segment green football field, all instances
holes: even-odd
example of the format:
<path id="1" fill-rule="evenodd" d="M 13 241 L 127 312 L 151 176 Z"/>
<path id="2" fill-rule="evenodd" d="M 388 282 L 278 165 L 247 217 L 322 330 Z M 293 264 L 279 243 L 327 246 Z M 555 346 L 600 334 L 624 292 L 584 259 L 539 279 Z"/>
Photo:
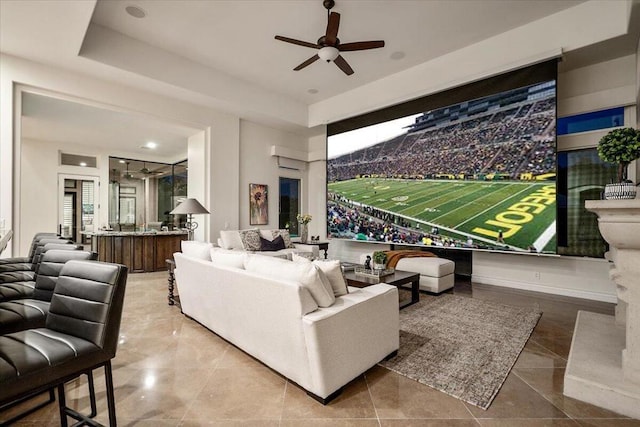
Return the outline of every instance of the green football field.
<path id="1" fill-rule="evenodd" d="M 421 230 L 429 230 L 431 226 L 437 226 L 442 234 L 464 239 L 471 237 L 474 241 L 495 244 L 501 229 L 505 243 L 515 249 L 526 250 L 534 245 L 537 251 L 556 252 L 555 225 L 556 212 L 555 193 L 555 181 L 462 181 L 438 180 L 407 180 L 363 178 L 352 180 L 330 183 L 328 187 L 329 192 L 339 195 L 355 203 L 369 206 L 401 216 L 412 222 L 419 222 Z"/>

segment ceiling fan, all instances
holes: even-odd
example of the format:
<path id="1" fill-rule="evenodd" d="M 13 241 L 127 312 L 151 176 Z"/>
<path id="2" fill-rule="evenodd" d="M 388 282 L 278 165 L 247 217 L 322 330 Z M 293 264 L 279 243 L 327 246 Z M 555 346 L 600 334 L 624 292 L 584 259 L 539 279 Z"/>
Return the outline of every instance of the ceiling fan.
<path id="1" fill-rule="evenodd" d="M 146 162 L 143 162 L 143 167 L 139 172 L 145 175 L 151 174 L 152 173 L 146 166 Z"/>
<path id="2" fill-rule="evenodd" d="M 122 176 L 126 179 L 133 179 L 133 175 L 129 172 L 129 166 L 130 162 L 126 162 L 126 173 Z"/>
<path id="3" fill-rule="evenodd" d="M 330 11 L 335 5 L 335 0 L 323 0 L 323 6 L 327 9 L 328 17 L 328 22 L 325 35 L 321 36 L 316 43 L 312 43 L 286 37 L 277 35 L 276 34 L 275 39 L 285 42 L 315 49 L 319 49 L 317 53 L 294 68 L 295 72 L 301 70 L 319 59 L 329 62 L 333 61 L 345 74 L 352 75 L 354 71 L 344 58 L 339 53 L 344 52 L 366 50 L 384 47 L 385 43 L 383 40 L 353 42 L 341 44 L 337 36 L 340 22 L 340 13 Z"/>

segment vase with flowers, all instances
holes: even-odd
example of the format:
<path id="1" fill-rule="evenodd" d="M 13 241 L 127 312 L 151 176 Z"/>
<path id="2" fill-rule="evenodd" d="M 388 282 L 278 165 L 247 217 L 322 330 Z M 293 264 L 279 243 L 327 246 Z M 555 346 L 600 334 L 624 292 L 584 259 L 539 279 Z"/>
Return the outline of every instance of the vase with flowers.
<path id="1" fill-rule="evenodd" d="M 297 220 L 300 225 L 299 227 L 300 243 L 306 243 L 308 239 L 308 225 L 310 221 L 311 223 L 312 217 L 310 214 L 297 214 Z"/>
<path id="2" fill-rule="evenodd" d="M 617 183 L 609 184 L 605 185 L 605 199 L 632 199 L 636 197 L 636 189 L 632 181 L 628 180 L 627 171 L 629 163 L 640 158 L 640 131 L 630 127 L 613 129 L 601 138 L 598 144 L 597 151 L 600 158 L 606 162 L 618 165 Z"/>

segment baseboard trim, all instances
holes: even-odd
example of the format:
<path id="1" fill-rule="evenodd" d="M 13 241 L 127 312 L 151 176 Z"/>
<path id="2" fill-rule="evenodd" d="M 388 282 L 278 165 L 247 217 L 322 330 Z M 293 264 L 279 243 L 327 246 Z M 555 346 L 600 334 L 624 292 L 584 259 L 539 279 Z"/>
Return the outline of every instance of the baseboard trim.
<path id="1" fill-rule="evenodd" d="M 515 281 L 473 274 L 472 277 L 472 283 L 476 283 L 503 287 L 530 291 L 543 293 L 584 299 L 617 304 L 617 296 L 614 294 L 610 294 L 573 289 L 565 288 L 561 288 L 533 283 L 529 282 Z"/>

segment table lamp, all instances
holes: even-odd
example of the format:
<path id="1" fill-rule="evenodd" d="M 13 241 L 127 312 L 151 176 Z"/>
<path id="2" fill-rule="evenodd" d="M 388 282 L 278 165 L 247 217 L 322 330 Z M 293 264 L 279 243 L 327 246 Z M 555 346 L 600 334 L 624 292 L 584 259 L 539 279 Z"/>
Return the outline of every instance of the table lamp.
<path id="1" fill-rule="evenodd" d="M 193 234 L 194 230 L 198 227 L 198 223 L 193 220 L 193 214 L 209 214 L 209 211 L 205 208 L 194 198 L 188 198 L 184 200 L 169 213 L 172 214 L 187 214 L 187 221 L 185 226 L 189 232 L 189 240 L 193 240 Z"/>

